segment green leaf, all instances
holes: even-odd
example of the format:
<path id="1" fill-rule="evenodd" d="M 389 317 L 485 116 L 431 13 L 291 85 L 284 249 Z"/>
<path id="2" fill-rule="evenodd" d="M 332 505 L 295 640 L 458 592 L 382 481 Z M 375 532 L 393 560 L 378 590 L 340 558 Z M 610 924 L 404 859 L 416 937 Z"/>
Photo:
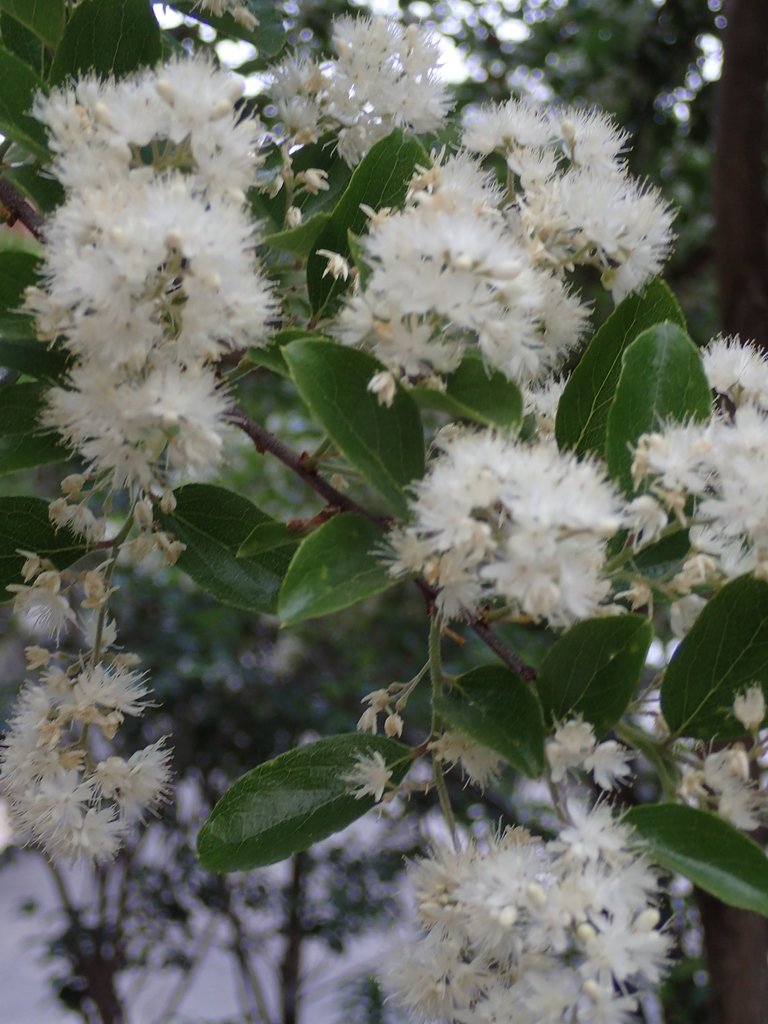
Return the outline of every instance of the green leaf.
<path id="1" fill-rule="evenodd" d="M 538 679 L 538 691 L 548 723 L 552 724 L 579 713 L 593 725 L 597 734 L 602 736 L 621 717 L 635 691 L 653 635 L 652 627 L 643 616 L 627 614 L 621 616 L 588 620 L 575 624 L 553 644 L 543 660 Z"/>
<path id="2" fill-rule="evenodd" d="M 290 252 L 298 259 L 305 259 L 315 247 L 317 240 L 327 225 L 330 219 L 330 214 L 326 212 L 320 212 L 295 228 L 283 230 L 266 235 L 263 239 L 264 244 L 276 250 Z"/>
<path id="3" fill-rule="evenodd" d="M 20 383 L 0 389 L 0 474 L 69 458 L 71 454 L 57 435 L 48 431 L 42 433 L 39 428 L 39 418 L 47 389 L 36 383 Z"/>
<path id="4" fill-rule="evenodd" d="M 83 555 L 86 549 L 81 540 L 67 529 L 56 530 L 48 518 L 48 502 L 38 498 L 24 497 L 0 497 L 0 600 L 10 598 L 5 589 L 8 584 L 21 582 L 20 574 L 25 558 L 17 553 L 19 549 L 37 553 L 40 557 L 50 559 L 58 569 L 63 569 Z"/>
<path id="5" fill-rule="evenodd" d="M 272 0 L 241 0 L 242 4 L 258 19 L 258 25 L 252 30 L 239 22 L 230 14 L 217 16 L 202 8 L 199 3 L 175 2 L 169 4 L 182 13 L 205 23 L 216 29 L 221 35 L 245 40 L 253 44 L 262 56 L 273 57 L 285 46 L 287 37 L 282 18 L 281 7 Z"/>
<path id="6" fill-rule="evenodd" d="M 608 415 L 605 453 L 609 472 L 628 494 L 632 491 L 632 449 L 642 434 L 660 429 L 666 421 L 684 422 L 690 419 L 707 419 L 711 412 L 712 397 L 699 352 L 687 334 L 677 324 L 667 323 L 658 324 L 642 333 L 624 350 L 621 372 L 615 398 Z"/>
<path id="7" fill-rule="evenodd" d="M 35 155 L 47 161 L 50 155 L 47 148 L 45 131 L 42 124 L 29 114 L 35 94 L 43 90 L 43 83 L 28 64 L 4 47 L 0 45 L 0 132 L 24 145 Z"/>
<path id="8" fill-rule="evenodd" d="M 727 904 L 768 916 L 768 861 L 762 848 L 755 842 L 715 815 L 685 806 L 669 804 L 638 806 L 627 813 L 626 819 L 649 846 L 651 857 L 668 870 L 685 876 L 698 886 Z"/>
<path id="9" fill-rule="evenodd" d="M 49 46 L 55 48 L 61 38 L 65 23 L 65 13 L 64 0 L 0 0 L 0 8 L 33 32 Z"/>
<path id="10" fill-rule="evenodd" d="M 396 784 L 405 774 L 412 758 L 408 747 L 387 738 L 362 734 L 343 734 L 292 750 L 252 770 L 235 782 L 215 807 L 198 836 L 198 851 L 203 867 L 216 872 L 246 870 L 280 861 L 343 829 L 368 811 L 374 804 L 372 797 L 356 798 L 349 793 L 349 784 L 341 777 L 353 769 L 358 756 L 380 753 L 391 770 Z"/>
<path id="11" fill-rule="evenodd" d="M 662 321 L 670 321 L 684 328 L 684 317 L 674 296 L 665 283 L 656 278 L 641 294 L 633 294 L 624 299 L 593 336 L 567 383 L 558 405 L 556 424 L 556 437 L 559 448 L 573 448 L 578 454 L 595 453 L 601 456 L 604 452 L 608 413 L 621 372 L 621 356 L 626 347 L 643 331 Z"/>
<path id="12" fill-rule="evenodd" d="M 43 212 L 50 212 L 64 200 L 64 189 L 58 180 L 41 173 L 38 165 L 23 164 L 3 169 L 3 176 L 13 184 Z M 28 236 L 17 236 L 24 239 L 29 251 L 32 251 L 32 242 L 42 251 L 43 247 L 33 239 Z"/>
<path id="13" fill-rule="evenodd" d="M 257 612 L 275 612 L 280 582 L 290 560 L 290 551 L 278 549 L 250 558 L 237 558 L 239 547 L 256 526 L 273 520 L 241 495 L 211 485 L 189 484 L 175 491 L 177 506 L 172 515 L 162 517 L 163 527 L 187 545 L 178 562 L 179 567 L 204 589 L 225 603 Z"/>
<path id="14" fill-rule="evenodd" d="M 339 611 L 394 585 L 396 581 L 389 575 L 381 558 L 371 553 L 382 542 L 381 528 L 353 513 L 344 513 L 329 520 L 305 538 L 296 552 L 285 576 L 278 600 L 278 615 L 286 626 Z"/>
<path id="15" fill-rule="evenodd" d="M 439 409 L 459 418 L 503 429 L 517 429 L 522 421 L 523 407 L 522 396 L 517 386 L 498 371 L 489 371 L 478 354 L 468 353 L 457 370 L 447 378 L 445 391 L 437 391 L 421 387 L 412 389 L 411 393 L 418 404 L 424 407 Z"/>
<path id="16" fill-rule="evenodd" d="M 254 528 L 240 546 L 237 552 L 237 558 L 247 558 L 276 548 L 288 546 L 298 547 L 299 539 L 296 532 L 291 530 L 288 525 L 280 522 L 275 521 L 262 523 Z"/>
<path id="17" fill-rule="evenodd" d="M 459 677 L 449 691 L 434 702 L 435 711 L 448 725 L 505 758 L 515 769 L 531 777 L 538 778 L 544 769 L 544 725 L 541 707 L 533 690 L 508 669 L 496 664 L 477 668 Z"/>
<path id="18" fill-rule="evenodd" d="M 408 184 L 417 165 L 427 165 L 429 161 L 427 153 L 418 141 L 397 130 L 375 144 L 355 170 L 328 223 L 318 238 L 307 263 L 307 280 L 309 296 L 313 312 L 317 315 L 324 313 L 345 287 L 345 282 L 323 275 L 327 265 L 326 258 L 316 253 L 319 248 L 339 253 L 346 258 L 350 256 L 348 232 L 359 236 L 367 226 L 367 217 L 360 207 L 362 203 L 375 210 L 384 207 L 397 207 L 404 200 Z"/>
<path id="19" fill-rule="evenodd" d="M 423 430 L 418 410 L 412 399 L 399 386 L 392 407 L 383 406 L 367 389 L 370 378 L 384 368 L 374 359 L 365 353 L 331 342 L 312 340 L 300 340 L 284 346 L 283 353 L 298 391 L 312 414 L 323 427 L 338 449 L 360 472 L 398 514 L 405 515 L 407 507 L 402 488 L 424 474 Z"/>
<path id="20" fill-rule="evenodd" d="M 161 31 L 148 0 L 82 0 L 68 21 L 51 69 L 52 84 L 59 84 L 70 78 L 93 72 L 105 77 L 111 75 L 123 77 L 143 66 L 152 66 L 160 60 L 162 53 Z"/>
<path id="21" fill-rule="evenodd" d="M 734 697 L 754 683 L 761 684 L 768 698 L 768 583 L 749 576 L 742 576 L 723 587 L 702 610 L 690 631 L 677 648 L 666 671 L 661 690 L 661 704 L 664 717 L 672 733 L 702 738 L 730 738 L 744 734 L 744 729 L 731 714 Z"/>
<path id="22" fill-rule="evenodd" d="M 8 368 L 49 383 L 60 383 L 66 376 L 69 360 L 67 353 L 58 348 L 49 348 L 39 341 L 26 339 L 18 340 L 7 340 L 0 338 L 0 367 Z"/>

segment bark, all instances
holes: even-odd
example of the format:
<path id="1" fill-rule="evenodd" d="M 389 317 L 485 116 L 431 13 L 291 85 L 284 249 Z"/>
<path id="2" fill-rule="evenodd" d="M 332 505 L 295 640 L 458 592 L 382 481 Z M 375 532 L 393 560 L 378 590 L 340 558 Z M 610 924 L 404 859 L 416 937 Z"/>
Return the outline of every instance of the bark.
<path id="1" fill-rule="evenodd" d="M 724 64 L 716 100 L 713 197 L 715 221 L 715 258 L 721 305 L 721 327 L 724 333 L 740 335 L 743 340 L 753 340 L 768 350 L 768 250 L 765 188 L 766 88 L 768 81 L 768 3 L 764 0 L 727 0 L 724 11 L 728 22 L 723 36 Z M 768 921 L 759 915 L 724 905 L 706 893 L 696 892 L 704 933 L 710 988 L 710 1024 L 768 1024 Z"/>
<path id="2" fill-rule="evenodd" d="M 728 0 L 724 8 L 727 22 L 723 37 L 724 64 L 715 107 L 714 200 L 716 267 L 721 305 L 721 327 L 727 333 L 739 333 L 743 340 L 753 339 L 768 350 L 768 245 L 766 239 L 766 206 L 764 186 L 765 114 L 766 83 L 768 79 L 768 3 L 764 0 Z"/>
<path id="3" fill-rule="evenodd" d="M 301 957 L 302 946 L 305 934 L 302 918 L 302 907 L 304 895 L 304 877 L 307 857 L 306 853 L 297 853 L 293 859 L 291 883 L 287 894 L 288 916 L 285 928 L 285 944 L 281 966 L 282 996 L 282 1024 L 296 1024 L 298 1012 Z"/>

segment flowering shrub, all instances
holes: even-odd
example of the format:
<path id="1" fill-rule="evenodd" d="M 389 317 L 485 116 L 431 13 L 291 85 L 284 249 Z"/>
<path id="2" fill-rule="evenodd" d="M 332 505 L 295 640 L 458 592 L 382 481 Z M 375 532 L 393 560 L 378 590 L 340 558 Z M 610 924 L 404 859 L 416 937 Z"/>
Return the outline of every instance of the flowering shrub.
<path id="1" fill-rule="evenodd" d="M 136 655 L 121 648 L 115 566 L 162 558 L 225 602 L 292 624 L 333 613 L 393 586 L 418 586 L 424 598 L 425 664 L 406 683 L 377 680 L 355 731 L 300 746 L 238 779 L 200 829 L 199 858 L 212 871 L 244 870 L 280 860 L 343 828 L 377 804 L 406 810 L 409 793 L 435 792 L 451 839 L 410 869 L 422 934 L 390 972 L 390 994 L 420 1021 L 503 1024 L 513 999 L 519 1021 L 622 1022 L 663 978 L 673 946 L 661 870 L 681 871 L 726 902 L 768 913 L 768 864 L 749 833 L 767 818 L 760 773 L 768 666 L 768 476 L 758 471 L 768 449 L 768 371 L 761 351 L 734 337 L 696 347 L 674 298 L 658 276 L 672 244 L 672 212 L 656 191 L 626 170 L 627 135 L 602 112 L 512 100 L 452 119 L 435 41 L 423 30 L 369 18 L 336 22 L 334 59 L 288 55 L 262 75 L 261 116 L 243 99 L 242 82 L 202 54 L 161 58 L 161 32 L 144 2 L 121 0 L 145 26 L 141 48 L 122 35 L 110 50 L 96 0 L 85 0 L 60 27 L 50 81 L 37 83 L 6 131 L 39 176 L 8 177 L 4 201 L 38 241 L 0 254 L 19 289 L 5 309 L 2 398 L 23 412 L 3 470 L 64 461 L 60 496 L 0 498 L 0 568 L 15 611 L 50 642 L 26 649 L 29 674 L 7 727 L 0 778 L 19 835 L 56 856 L 113 859 L 125 834 L 171 797 L 170 738 L 121 759 L 109 747 L 126 716 L 152 714 L 152 686 Z M 483 843 L 455 822 L 445 776 L 456 766 L 473 786 L 495 786 L 505 768 L 544 784 L 551 798 L 551 834 L 506 827 Z M 239 493 L 212 483 L 240 441 L 279 460 L 324 502 L 317 515 L 280 523 Z M 324 438 L 315 455 L 296 453 L 264 427 L 246 386 L 255 373 L 286 379 Z M 208 2 L 191 12 L 261 43 L 267 32 L 248 3 Z M 456 677 L 442 667 L 442 648 L 473 632 L 488 648 L 487 661 Z M 617 306 L 596 330 L 585 288 L 590 275 Z M 660 801 L 641 805 L 634 781 L 652 768 Z M 431 719 L 408 713 L 417 686 L 431 689 Z M 542 642 L 535 660 L 509 638 L 535 634 Z"/>

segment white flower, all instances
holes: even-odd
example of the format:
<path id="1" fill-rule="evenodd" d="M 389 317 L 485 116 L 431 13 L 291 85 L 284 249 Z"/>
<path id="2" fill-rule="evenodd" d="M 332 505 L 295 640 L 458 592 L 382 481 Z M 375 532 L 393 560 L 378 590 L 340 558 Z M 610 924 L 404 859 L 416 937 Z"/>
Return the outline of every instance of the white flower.
<path id="1" fill-rule="evenodd" d="M 482 789 L 497 779 L 501 771 L 502 761 L 500 757 L 488 748 L 471 740 L 460 733 L 447 731 L 429 744 L 429 749 L 435 758 L 450 765 L 460 764 L 462 770 L 469 780 Z"/>
<path id="2" fill-rule="evenodd" d="M 52 637 L 58 638 L 66 623 L 76 623 L 76 617 L 65 594 L 61 593 L 61 575 L 52 569 L 39 574 L 32 585 L 10 584 L 6 589 L 15 594 L 13 608 L 16 613 L 27 617 L 32 628 L 46 633 Z"/>
<path id="3" fill-rule="evenodd" d="M 546 755 L 550 766 L 552 781 L 556 783 L 562 781 L 568 769 L 580 767 L 595 748 L 596 741 L 592 726 L 579 717 L 564 723 L 557 728 L 553 738 L 546 743 Z"/>
<path id="4" fill-rule="evenodd" d="M 584 760 L 584 768 L 592 773 L 597 784 L 604 790 L 611 790 L 619 783 L 630 777 L 632 772 L 629 762 L 631 755 L 630 751 L 613 740 L 608 740 L 598 744 L 590 754 Z"/>
<path id="5" fill-rule="evenodd" d="M 387 786 L 392 776 L 392 771 L 387 766 L 382 754 L 378 751 L 374 751 L 371 755 L 359 754 L 354 767 L 348 772 L 341 775 L 341 780 L 348 784 L 348 790 L 357 800 L 369 795 L 377 802 L 381 801 Z"/>
<path id="6" fill-rule="evenodd" d="M 733 714 L 744 726 L 748 731 L 753 732 L 761 728 L 766 712 L 766 705 L 762 687 L 758 684 L 748 688 L 746 692 L 736 696 L 733 705 Z"/>
<path id="7" fill-rule="evenodd" d="M 768 410 L 768 360 L 763 350 L 753 343 L 742 343 L 738 337 L 720 337 L 712 340 L 702 351 L 703 366 L 711 387 L 721 394 L 725 395 L 736 405 L 754 403 Z"/>
<path id="8" fill-rule="evenodd" d="M 560 452 L 552 445 L 528 445 L 501 437 L 489 431 L 446 436 L 427 476 L 413 485 L 410 525 L 389 535 L 396 556 L 391 572 L 421 571 L 429 583 L 438 589 L 437 606 L 446 619 L 473 613 L 482 601 L 498 596 L 537 620 L 546 618 L 557 627 L 594 615 L 611 588 L 602 575 L 605 541 L 617 531 L 621 522 L 619 497 L 594 464 Z"/>

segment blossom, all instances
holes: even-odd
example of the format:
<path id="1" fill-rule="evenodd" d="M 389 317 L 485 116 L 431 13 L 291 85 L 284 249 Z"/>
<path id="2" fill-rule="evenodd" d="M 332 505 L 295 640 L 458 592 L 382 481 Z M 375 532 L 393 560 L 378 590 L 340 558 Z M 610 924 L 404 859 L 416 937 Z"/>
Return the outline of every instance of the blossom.
<path id="1" fill-rule="evenodd" d="M 766 705 L 762 687 L 758 685 L 753 685 L 744 693 L 739 694 L 735 697 L 733 705 L 733 714 L 744 727 L 751 732 L 759 729 L 763 722 L 766 712 Z"/>
<path id="2" fill-rule="evenodd" d="M 389 540 L 395 556 L 390 570 L 394 575 L 418 571 L 438 590 L 437 605 L 445 619 L 473 613 L 483 601 L 498 596 L 536 620 L 545 619 L 560 627 L 595 614 L 611 588 L 602 575 L 606 539 L 618 530 L 623 519 L 618 496 L 595 464 L 557 451 L 552 445 L 519 443 L 488 431 L 451 434 L 441 440 L 441 451 L 424 478 L 413 485 L 410 525 L 392 531 Z"/>
<path id="3" fill-rule="evenodd" d="M 373 797 L 376 802 L 382 800 L 386 788 L 392 776 L 392 771 L 387 766 L 383 756 L 378 750 L 368 755 L 362 753 L 357 756 L 354 768 L 340 776 L 341 780 L 348 784 L 349 790 L 357 800 L 369 795 Z"/>
<path id="4" fill-rule="evenodd" d="M 329 129 L 338 131 L 338 152 L 349 165 L 356 165 L 374 144 L 398 127 L 418 133 L 436 131 L 442 124 L 450 104 L 448 93 L 438 76 L 439 47 L 436 38 L 417 25 L 402 26 L 397 22 L 378 17 L 342 17 L 334 20 L 332 28 L 332 44 L 338 56 L 320 65 L 306 58 L 291 55 L 270 70 L 270 92 L 284 127 L 296 144 L 314 141 Z"/>
<path id="5" fill-rule="evenodd" d="M 429 857 L 408 867 L 423 937 L 406 945 L 408 955 L 394 954 L 386 983 L 394 1000 L 422 1020 L 450 1020 L 504 1024 L 513 1005 L 516 1024 L 564 1020 L 628 1022 L 637 999 L 623 994 L 628 985 L 643 988 L 657 983 L 666 969 L 670 944 L 654 902 L 659 882 L 637 847 L 629 826 L 615 819 L 603 804 L 588 810 L 569 801 L 567 809 L 571 822 L 557 839 L 545 843 L 522 828 L 492 838 L 485 849 L 472 842 L 457 850 L 438 849 Z"/>

